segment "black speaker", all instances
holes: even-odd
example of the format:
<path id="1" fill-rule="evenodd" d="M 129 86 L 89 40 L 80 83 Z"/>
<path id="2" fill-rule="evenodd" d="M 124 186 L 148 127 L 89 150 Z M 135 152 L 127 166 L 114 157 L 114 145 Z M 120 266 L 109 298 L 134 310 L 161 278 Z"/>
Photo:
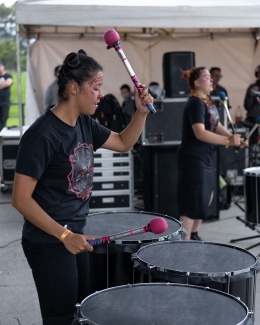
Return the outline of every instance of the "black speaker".
<path id="1" fill-rule="evenodd" d="M 177 162 L 177 155 L 178 145 L 162 145 L 151 145 L 142 147 L 143 167 L 143 178 L 144 182 L 143 187 L 143 194 L 145 211 L 159 213 L 168 215 L 176 219 L 179 219 L 179 215 L 177 203 L 177 175 L 178 171 Z M 219 146 L 214 146 L 213 156 L 215 171 L 214 175 L 215 179 L 214 198 L 212 203 L 208 210 L 207 220 L 219 219 Z"/>
<path id="2" fill-rule="evenodd" d="M 164 88 L 166 93 L 166 97 L 182 97 L 190 94 L 190 89 L 187 81 L 182 78 L 182 71 L 188 70 L 195 67 L 195 52 L 168 52 L 163 54 L 163 78 Z"/>
<path id="3" fill-rule="evenodd" d="M 154 136 L 159 134 L 162 142 L 175 141 L 181 141 L 182 133 L 182 124 L 183 112 L 188 98 L 180 98 L 178 99 L 174 99 L 162 100 L 161 109 L 157 109 L 156 118 L 151 114 L 147 115 L 147 119 L 143 129 L 142 136 L 142 142 L 154 142 L 153 140 Z M 173 121 L 172 123 L 169 121 Z"/>

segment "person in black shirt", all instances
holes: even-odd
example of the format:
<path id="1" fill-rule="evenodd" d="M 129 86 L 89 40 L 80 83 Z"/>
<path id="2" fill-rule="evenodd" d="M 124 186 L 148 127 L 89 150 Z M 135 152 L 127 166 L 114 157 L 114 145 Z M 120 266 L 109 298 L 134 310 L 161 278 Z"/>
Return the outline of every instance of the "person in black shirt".
<path id="1" fill-rule="evenodd" d="M 217 109 L 208 95 L 212 89 L 212 80 L 209 71 L 204 67 L 199 67 L 184 72 L 183 77 L 188 80 L 192 93 L 186 104 L 183 114 L 182 131 L 182 142 L 178 149 L 177 159 L 178 164 L 177 199 L 180 219 L 183 223 L 183 227 L 188 232 L 184 239 L 201 240 L 198 235 L 198 231 L 201 223 L 207 216 L 207 208 L 213 199 L 214 177 L 213 160 L 212 155 L 213 145 L 236 146 L 245 147 L 248 143 L 242 140 L 239 135 L 232 135 L 219 121 L 219 117 Z"/>
<path id="2" fill-rule="evenodd" d="M 244 108 L 246 109 L 247 113 L 247 117 L 246 121 L 250 123 L 251 121 L 252 125 L 254 125 L 256 121 L 256 120 L 260 115 L 260 101 L 259 97 L 260 87 L 260 65 L 256 67 L 254 74 L 256 78 L 255 82 L 249 85 L 246 91 L 246 93 L 244 101 Z"/>
<path id="3" fill-rule="evenodd" d="M 10 105 L 10 94 L 11 96 L 10 88 L 13 82 L 12 76 L 10 74 L 6 73 L 5 68 L 2 62 L 0 62 L 0 132 L 6 125 L 6 123 L 8 116 Z"/>
<path id="4" fill-rule="evenodd" d="M 210 70 L 210 74 L 213 81 L 213 88 L 210 94 L 211 97 L 215 97 L 219 98 L 219 94 L 220 92 L 224 92 L 228 98 L 228 94 L 226 89 L 220 85 L 219 84 L 220 79 L 222 78 L 221 69 L 218 67 L 212 67 Z M 230 107 L 231 109 L 229 97 L 228 100 L 228 107 L 230 110 Z M 216 105 L 219 105 L 219 101 L 216 101 Z"/>
<path id="5" fill-rule="evenodd" d="M 20 142 L 15 170 L 12 200 L 12 205 L 25 217 L 22 235 L 22 244 L 24 252 L 32 271 L 38 294 L 43 323 L 43 325 L 71 325 L 77 304 L 87 297 L 87 251 L 92 251 L 93 247 L 87 241 L 95 238 L 82 234 L 89 210 L 89 202 L 92 194 L 94 157 L 93 152 L 100 147 L 121 152 L 129 151 L 137 140 L 142 130 L 148 113 L 146 104 L 154 101 L 145 85 L 140 95 L 135 89 L 135 101 L 137 110 L 129 126 L 119 134 L 111 131 L 97 122 L 92 117 L 103 95 L 102 91 L 103 75 L 101 65 L 83 51 L 79 49 L 78 53 L 71 53 L 67 55 L 59 71 L 58 82 L 58 103 L 35 121 L 24 134 Z"/>

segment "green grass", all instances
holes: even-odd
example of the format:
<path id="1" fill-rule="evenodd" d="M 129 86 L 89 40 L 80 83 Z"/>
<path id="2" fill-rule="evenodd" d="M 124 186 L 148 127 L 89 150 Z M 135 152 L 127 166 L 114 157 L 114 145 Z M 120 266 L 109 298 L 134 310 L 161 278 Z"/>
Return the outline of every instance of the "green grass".
<path id="1" fill-rule="evenodd" d="M 9 117 L 7 121 L 7 126 L 19 126 L 19 116 L 18 97 L 18 87 L 17 76 L 17 72 L 7 72 L 11 74 L 13 79 L 13 83 L 11 87 L 11 104 L 9 112 Z M 21 75 L 22 95 L 22 102 L 24 102 L 25 104 L 26 96 L 26 72 L 22 72 Z M 24 115 L 25 113 L 25 105 L 24 107 Z M 17 104 L 12 104 L 15 103 Z"/>

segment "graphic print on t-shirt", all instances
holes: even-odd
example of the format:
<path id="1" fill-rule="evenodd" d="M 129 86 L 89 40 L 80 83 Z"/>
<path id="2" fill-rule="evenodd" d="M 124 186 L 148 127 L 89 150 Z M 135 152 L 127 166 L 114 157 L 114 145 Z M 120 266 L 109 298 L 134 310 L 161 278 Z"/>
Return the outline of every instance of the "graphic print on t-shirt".
<path id="1" fill-rule="evenodd" d="M 215 105 L 210 105 L 212 106 L 208 106 L 208 112 L 210 116 L 211 131 L 214 132 L 216 130 L 219 120 L 220 120 L 219 115 L 217 109 Z"/>
<path id="2" fill-rule="evenodd" d="M 89 145 L 85 143 L 81 144 L 79 143 L 77 147 L 74 150 L 74 154 L 69 157 L 72 168 L 71 172 L 67 176 L 69 183 L 69 190 L 76 194 L 78 198 L 80 198 L 83 200 L 87 200 L 90 196 L 92 192 L 93 178 L 93 170 L 94 162 L 93 149 L 92 145 Z"/>

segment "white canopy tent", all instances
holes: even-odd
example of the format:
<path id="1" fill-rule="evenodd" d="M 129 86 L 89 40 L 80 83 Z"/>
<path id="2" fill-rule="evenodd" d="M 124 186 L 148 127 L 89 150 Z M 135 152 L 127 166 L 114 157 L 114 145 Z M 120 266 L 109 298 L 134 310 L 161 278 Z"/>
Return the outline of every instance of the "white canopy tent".
<path id="1" fill-rule="evenodd" d="M 103 93 L 112 93 L 121 101 L 119 89 L 124 82 L 132 86 L 126 70 L 113 49 L 107 51 L 103 36 L 105 31 L 113 28 L 117 30 L 121 39 L 121 46 L 140 81 L 148 85 L 150 81 L 157 81 L 163 86 L 162 58 L 164 53 L 178 51 L 194 51 L 196 66 L 221 66 L 223 77 L 220 83 L 228 90 L 231 106 L 231 113 L 234 119 L 236 106 L 242 106 L 246 88 L 249 84 L 255 80 L 254 69 L 260 62 L 260 47 L 258 46 L 260 21 L 260 0 L 215 1 L 165 0 L 157 1 L 151 0 L 136 1 L 98 0 L 73 1 L 47 0 L 43 1 L 21 0 L 15 4 L 17 28 L 17 39 L 19 35 L 37 39 L 28 52 L 27 68 L 26 124 L 30 125 L 44 110 L 42 103 L 44 90 L 53 79 L 53 70 L 56 65 L 60 64 L 68 53 L 83 48 L 87 53 L 95 58 L 104 68 L 104 78 Z M 20 54 L 18 46 L 18 59 Z"/>

